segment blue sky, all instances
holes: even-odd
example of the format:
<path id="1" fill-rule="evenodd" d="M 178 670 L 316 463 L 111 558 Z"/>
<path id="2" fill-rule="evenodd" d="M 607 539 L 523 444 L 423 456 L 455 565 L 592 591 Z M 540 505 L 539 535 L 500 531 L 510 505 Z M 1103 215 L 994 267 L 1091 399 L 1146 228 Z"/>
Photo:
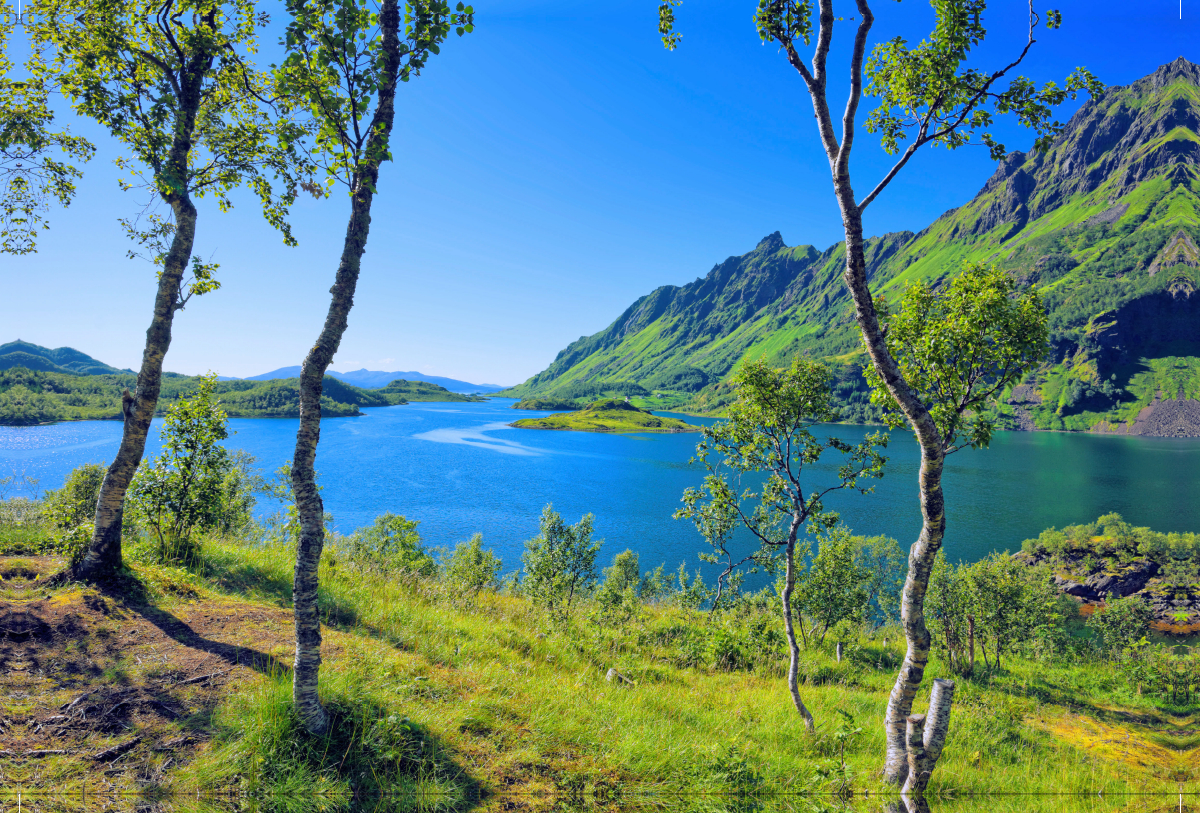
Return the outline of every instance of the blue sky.
<path id="1" fill-rule="evenodd" d="M 760 44 L 751 20 L 756 0 L 685 0 L 676 13 L 683 39 L 678 51 L 666 52 L 658 39 L 656 0 L 477 0 L 475 34 L 449 42 L 421 76 L 400 90 L 393 162 L 383 172 L 355 308 L 334 369 L 418 370 L 483 383 L 514 384 L 542 370 L 567 343 L 608 326 L 633 300 L 660 285 L 690 282 L 727 257 L 748 251 L 765 235 L 779 229 L 788 245 L 812 243 L 822 250 L 840 238 L 841 228 L 803 83 L 774 46 Z M 286 248 L 246 197 L 231 214 L 202 202 L 196 252 L 221 264 L 222 288 L 178 313 L 167 370 L 245 376 L 300 362 L 323 320 L 349 206 L 342 197 L 299 203 L 292 217 L 300 248 Z M 53 347 L 72 346 L 112 364 L 137 368 L 154 293 L 154 270 L 143 261 L 125 259 L 128 244 L 115 220 L 136 211 L 141 200 L 115 186 L 115 142 L 85 122 L 73 124 L 100 147 L 69 210 L 55 212 L 37 255 L 0 258 L 0 342 L 18 338 Z M 1127 84 L 1181 55 L 1200 63 L 1200 3 L 1174 0 L 1131 3 L 1069 1 L 1060 4 L 1065 26 L 1054 33 L 1043 28 L 1022 72 L 1039 82 L 1062 77 L 1085 64 L 1107 84 Z M 926 149 L 866 213 L 868 234 L 922 228 L 944 211 L 969 200 L 995 169 L 983 148 L 950 152 Z M 1025 4 L 993 0 L 986 17 L 990 38 L 973 58 L 985 70 L 1009 61 L 1025 41 Z M 876 0 L 875 42 L 898 35 L 917 40 L 929 30 L 933 15 L 926 2 Z M 852 172 L 861 197 L 885 171 L 890 161 L 865 133 L 856 143 Z M 834 106 L 841 108 L 846 47 L 854 22 L 838 29 L 831 61 Z M 1009 149 L 1028 149 L 1033 138 L 1006 121 L 998 130 Z M 842 0 L 838 13 L 853 15 L 853 3 Z"/>

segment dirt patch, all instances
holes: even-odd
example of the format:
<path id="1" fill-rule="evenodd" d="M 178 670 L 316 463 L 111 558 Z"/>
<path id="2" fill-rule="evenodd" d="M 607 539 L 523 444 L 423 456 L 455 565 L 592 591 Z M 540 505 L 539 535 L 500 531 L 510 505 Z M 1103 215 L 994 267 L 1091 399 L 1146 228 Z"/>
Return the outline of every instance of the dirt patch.
<path id="1" fill-rule="evenodd" d="M 108 591 L 73 584 L 47 591 L 40 579 L 60 565 L 51 559 L 0 557 L 0 734 L 0 784 L 28 790 L 86 786 L 97 791 L 134 790 L 163 783 L 168 769 L 186 759 L 211 736 L 209 720 L 214 707 L 241 683 L 265 674 L 288 672 L 293 620 L 287 610 L 196 596 L 172 601 L 169 609 Z"/>

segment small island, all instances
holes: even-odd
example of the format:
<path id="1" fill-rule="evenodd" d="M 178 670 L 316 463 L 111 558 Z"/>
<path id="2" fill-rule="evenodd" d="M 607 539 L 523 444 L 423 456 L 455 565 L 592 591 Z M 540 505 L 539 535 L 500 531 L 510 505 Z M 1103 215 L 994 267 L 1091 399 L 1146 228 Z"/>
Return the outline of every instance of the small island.
<path id="1" fill-rule="evenodd" d="M 677 419 L 654 415 L 650 412 L 618 399 L 601 399 L 577 411 L 555 414 L 542 418 L 531 418 L 519 420 L 508 425 L 521 428 L 570 430 L 596 432 L 683 432 L 700 431 L 701 427 Z"/>
<path id="2" fill-rule="evenodd" d="M 553 411 L 558 410 L 574 411 L 582 408 L 581 405 L 570 399 L 550 397 L 536 397 L 534 398 L 525 398 L 511 406 L 512 409 Z"/>
<path id="3" fill-rule="evenodd" d="M 414 402 L 473 402 L 488 401 L 486 397 L 453 392 L 442 386 L 429 382 L 398 379 L 392 381 L 385 387 L 373 391 L 399 404 Z"/>

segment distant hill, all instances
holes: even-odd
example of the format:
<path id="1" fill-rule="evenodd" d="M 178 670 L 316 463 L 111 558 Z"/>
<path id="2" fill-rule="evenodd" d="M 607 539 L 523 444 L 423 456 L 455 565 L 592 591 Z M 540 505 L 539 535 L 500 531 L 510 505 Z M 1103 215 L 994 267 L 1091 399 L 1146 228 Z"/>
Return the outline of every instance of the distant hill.
<path id="1" fill-rule="evenodd" d="M 444 377 L 428 375 L 413 371 L 398 372 L 371 371 L 364 368 L 356 371 L 346 372 L 328 371 L 326 376 L 331 376 L 357 387 L 368 389 L 380 389 L 388 386 L 396 380 L 421 381 L 436 384 L 452 392 L 465 393 L 490 393 L 505 389 L 499 385 L 487 384 L 477 384 Z M 285 378 L 294 378 L 300 375 L 301 367 L 297 365 L 278 369 L 270 372 L 246 378 L 245 380 L 260 381 Z"/>
<path id="2" fill-rule="evenodd" d="M 1007 427 L 1165 435 L 1200 435 L 1200 356 L 1200 67 L 1181 57 L 1128 86 L 1108 88 L 1083 105 L 1044 155 L 1011 152 L 974 197 L 919 232 L 891 233 L 866 241 L 867 276 L 874 294 L 895 302 L 912 282 L 936 284 L 959 272 L 966 261 L 994 264 L 1023 283 L 1040 286 L 1049 310 L 1053 352 L 1046 364 L 1009 393 L 999 419 Z M 719 412 L 731 400 L 728 377 L 742 359 L 763 358 L 781 367 L 798 353 L 829 361 L 837 371 L 836 390 L 845 415 L 858 421 L 872 418 L 861 376 L 861 341 L 842 277 L 845 247 L 787 246 L 776 231 L 751 251 L 718 264 L 704 277 L 682 286 L 665 285 L 638 299 L 606 329 L 568 344 L 546 370 L 501 394 L 526 399 L 630 394 L 644 404 L 704 413 Z"/>
<path id="3" fill-rule="evenodd" d="M 136 385 L 136 377 L 131 373 L 84 376 L 23 368 L 0 369 L 0 425 L 29 425 L 74 420 L 121 420 L 121 390 Z M 328 418 L 364 415 L 362 408 L 403 405 L 413 401 L 467 402 L 486 399 L 451 392 L 442 387 L 425 382 L 393 381 L 387 388 L 373 389 L 360 388 L 327 376 L 323 380 L 322 416 Z M 220 405 L 230 418 L 296 418 L 299 413 L 299 379 L 291 378 L 262 381 L 233 380 L 219 381 L 216 388 Z M 157 413 L 160 417 L 178 399 L 190 396 L 198 387 L 199 378 L 165 372 Z"/>
<path id="4" fill-rule="evenodd" d="M 398 398 L 405 402 L 429 401 L 444 402 L 456 401 L 460 402 L 479 401 L 489 400 L 478 396 L 453 392 L 445 387 L 426 381 L 413 381 L 398 379 L 381 388 L 374 388 L 359 387 L 360 390 L 369 390 L 371 394 L 380 396 Z"/>
<path id="5" fill-rule="evenodd" d="M 19 340 L 0 345 L 0 370 L 21 367 L 32 370 L 79 375 L 94 375 L 132 373 L 133 371 L 116 368 L 99 361 L 73 348 L 63 347 L 52 349 Z"/>

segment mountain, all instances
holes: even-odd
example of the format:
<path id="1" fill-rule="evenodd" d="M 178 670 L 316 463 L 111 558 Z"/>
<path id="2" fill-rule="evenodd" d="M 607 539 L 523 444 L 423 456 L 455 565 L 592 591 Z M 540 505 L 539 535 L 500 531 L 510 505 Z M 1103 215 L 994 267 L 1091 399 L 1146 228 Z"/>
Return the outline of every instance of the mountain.
<path id="1" fill-rule="evenodd" d="M 1200 67 L 1180 57 L 1130 85 L 1110 87 L 1082 106 L 1045 154 L 1010 153 L 971 201 L 944 214 L 920 233 L 898 232 L 867 241 L 868 278 L 874 292 L 894 301 L 912 281 L 937 283 L 958 272 L 964 262 L 989 262 L 1042 289 L 1050 312 L 1053 358 L 1008 395 L 1000 416 L 1010 427 L 1102 431 L 1138 434 L 1200 434 L 1200 125 Z M 647 402 L 702 412 L 718 411 L 731 396 L 724 382 L 740 359 L 764 356 L 777 365 L 802 352 L 837 363 L 837 389 L 850 417 L 870 417 L 857 365 L 863 356 L 841 275 L 844 247 L 787 246 L 776 231 L 747 253 L 718 263 L 706 276 L 684 286 L 663 286 L 636 301 L 605 330 L 569 344 L 546 370 L 504 393 L 516 396 L 582 397 L 599 393 L 652 394 Z"/>
<path id="2" fill-rule="evenodd" d="M 18 367 L 47 372 L 55 372 L 76 375 L 90 375 L 131 373 L 131 370 L 122 370 L 103 363 L 73 348 L 65 347 L 51 349 L 19 340 L 0 345 L 0 370 Z"/>
<path id="3" fill-rule="evenodd" d="M 477 384 L 444 377 L 425 375 L 415 371 L 397 372 L 372 371 L 364 369 L 348 372 L 327 371 L 327 375 L 361 388 L 372 389 L 385 388 L 394 381 L 401 379 L 408 381 L 422 381 L 439 385 L 453 392 L 466 393 L 493 393 L 505 388 L 498 385 L 486 384 Z M 299 365 L 279 369 L 245 379 L 258 381 L 299 376 L 301 368 Z"/>

